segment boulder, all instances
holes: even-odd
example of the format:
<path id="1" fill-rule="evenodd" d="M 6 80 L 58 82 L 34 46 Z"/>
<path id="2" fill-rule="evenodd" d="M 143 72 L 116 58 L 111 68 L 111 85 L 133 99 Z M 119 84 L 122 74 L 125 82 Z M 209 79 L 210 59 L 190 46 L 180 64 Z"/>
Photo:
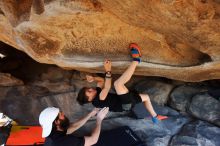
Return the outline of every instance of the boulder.
<path id="1" fill-rule="evenodd" d="M 16 78 L 7 73 L 0 73 L 0 86 L 14 86 L 23 85 L 23 81 Z"/>
<path id="2" fill-rule="evenodd" d="M 172 92 L 170 95 L 169 101 L 169 105 L 173 108 L 177 110 L 182 112 L 186 112 L 186 109 L 189 105 L 191 101 L 191 98 L 197 94 L 206 90 L 205 88 L 197 85 L 198 86 L 193 85 L 195 86 L 186 85 L 183 85 L 176 87 Z"/>
<path id="3" fill-rule="evenodd" d="M 134 106 L 132 109 L 132 116 L 133 116 L 138 119 L 141 119 L 151 116 L 149 112 L 146 109 L 144 105 L 144 103 L 140 103 L 135 105 Z M 178 116 L 179 114 L 178 112 L 173 109 L 170 108 L 166 106 L 161 106 L 152 102 L 152 105 L 156 113 L 160 115 L 173 116 Z"/>
<path id="4" fill-rule="evenodd" d="M 190 121 L 190 118 L 186 117 L 182 116 L 175 116 L 163 121 L 158 124 L 153 124 L 153 123 L 150 118 L 140 119 L 139 120 L 128 117 L 123 117 L 109 118 L 107 117 L 104 121 L 102 125 L 102 131 L 107 130 L 122 126 L 129 126 L 141 139 L 145 145 L 156 146 L 160 145 L 161 146 L 168 146 L 170 140 L 173 135 L 177 134 L 181 130 L 182 126 Z M 75 134 L 79 135 L 82 135 L 86 133 L 90 133 L 95 123 L 95 121 L 90 121 Z"/>
<path id="5" fill-rule="evenodd" d="M 188 112 L 197 118 L 210 122 L 219 126 L 220 126 L 220 102 L 216 99 L 212 97 L 208 94 L 206 93 L 202 93 L 204 94 L 200 94 L 193 97 L 190 105 L 188 110 L 190 111 Z"/>
<path id="6" fill-rule="evenodd" d="M 48 80 L 44 80 L 46 81 L 36 81 L 31 84 L 34 85 L 47 88 L 50 92 L 55 93 L 63 93 L 73 91 L 74 93 L 75 89 L 75 86 L 70 84 L 71 83 L 63 81 L 59 82 L 51 82 Z"/>
<path id="7" fill-rule="evenodd" d="M 171 146 L 193 146 L 219 146 L 220 144 L 220 128 L 203 121 L 195 121 L 184 125 L 184 126 L 180 132 L 172 138 L 170 145 Z"/>
<path id="8" fill-rule="evenodd" d="M 64 81 L 69 82 L 71 78 L 72 74 L 72 72 L 67 70 L 61 69 L 63 68 L 55 67 L 49 67 L 46 72 L 41 74 L 41 79 L 42 81 L 49 80 L 51 82 L 57 82 Z"/>
<path id="9" fill-rule="evenodd" d="M 135 90 L 139 92 L 139 93 L 148 94 L 151 100 L 156 103 L 160 105 L 163 105 L 167 103 L 169 96 L 170 93 L 173 88 L 173 85 L 169 83 L 167 83 L 161 80 L 160 81 L 150 80 L 145 80 L 140 82 L 135 86 Z"/>
<path id="10" fill-rule="evenodd" d="M 19 123 L 19 124 L 24 125 L 29 125 L 38 124 L 38 117 L 39 113 L 42 108 L 42 107 L 38 100 L 42 97 L 46 95 L 51 94 L 50 93 L 47 88 L 36 86 L 18 86 L 14 87 L 9 87 L 2 89 L 5 93 L 0 99 L 0 110 Z"/>

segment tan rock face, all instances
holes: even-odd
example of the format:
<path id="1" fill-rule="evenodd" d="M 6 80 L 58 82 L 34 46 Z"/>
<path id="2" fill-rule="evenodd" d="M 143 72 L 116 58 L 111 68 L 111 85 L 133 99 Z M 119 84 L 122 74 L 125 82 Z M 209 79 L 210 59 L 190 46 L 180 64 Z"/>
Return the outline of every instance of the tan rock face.
<path id="1" fill-rule="evenodd" d="M 11 1 L 0 2 L 0 40 L 16 48 L 25 52 L 34 59 L 41 63 L 55 64 L 63 68 L 94 72 L 103 72 L 102 62 L 106 58 L 113 60 L 113 73 L 122 73 L 131 60 L 128 48 L 129 43 L 134 42 L 138 43 L 142 49 L 142 62 L 136 70 L 136 74 L 148 76 L 159 76 L 186 81 L 199 81 L 220 78 L 220 2 L 217 0 L 208 0 L 204 1 L 196 0 L 103 0 L 96 1 L 90 0 L 48 0 L 44 2 L 41 0 L 40 3 L 33 2 L 25 3 L 16 3 L 20 6 L 25 5 L 25 9 L 21 12 L 27 12 L 31 7 L 30 18 L 20 16 L 16 16 L 9 7 L 16 5 Z M 16 20 L 20 20 L 13 24 L 11 15 L 16 18 L 21 18 Z M 18 11 L 21 9 L 14 9 Z"/>

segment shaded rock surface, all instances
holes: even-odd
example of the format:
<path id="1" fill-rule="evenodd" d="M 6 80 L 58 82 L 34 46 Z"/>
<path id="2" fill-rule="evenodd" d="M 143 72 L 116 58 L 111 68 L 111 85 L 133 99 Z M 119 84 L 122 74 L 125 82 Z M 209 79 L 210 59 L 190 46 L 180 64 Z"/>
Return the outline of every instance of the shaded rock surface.
<path id="1" fill-rule="evenodd" d="M 170 146 L 192 146 L 216 146 L 220 145 L 220 128 L 218 127 L 216 127 L 206 122 L 200 121 L 196 121 L 185 125 L 182 129 L 180 133 L 174 136 L 171 141 Z"/>
<path id="2" fill-rule="evenodd" d="M 201 92 L 208 91 L 206 90 L 208 89 L 203 86 L 199 85 L 195 86 L 191 85 L 192 86 L 188 85 L 183 85 L 176 87 L 172 92 L 170 95 L 169 101 L 169 105 L 173 108 L 179 111 L 186 112 L 187 108 L 189 105 L 191 101 L 191 98 L 195 95 Z"/>
<path id="3" fill-rule="evenodd" d="M 135 86 L 135 90 L 139 92 L 140 93 L 144 93 L 149 95 L 150 99 L 158 104 L 163 105 L 167 103 L 169 96 L 170 93 L 173 88 L 173 86 L 172 84 L 168 82 L 169 83 L 164 82 L 161 78 L 161 81 L 150 80 L 142 81 Z"/>
<path id="4" fill-rule="evenodd" d="M 0 86 L 10 86 L 23 85 L 23 81 L 22 81 L 18 79 L 17 79 L 9 74 L 4 73 L 0 73 Z"/>
<path id="5" fill-rule="evenodd" d="M 189 112 L 194 116 L 200 119 L 208 121 L 217 125 L 220 126 L 220 102 L 216 99 L 210 96 L 209 94 L 205 93 L 203 94 L 197 95 L 192 98 L 192 101 L 189 107 Z"/>
<path id="6" fill-rule="evenodd" d="M 208 90 L 208 94 L 220 101 L 220 88 L 218 87 L 214 88 L 212 88 Z"/>
<path id="7" fill-rule="evenodd" d="M 220 39 L 220 10 L 219 1 L 201 1 L 179 0 L 148 1 L 136 0 L 101 0 L 97 1 L 91 0 L 52 0 L 44 1 L 29 0 L 17 1 L 9 0 L 0 2 L 0 41 L 25 52 L 35 60 L 42 63 L 55 64 L 61 67 L 96 73 L 103 72 L 102 65 L 104 58 L 108 58 L 113 61 L 114 73 L 122 73 L 131 61 L 128 48 L 128 44 L 132 42 L 137 42 L 142 49 L 142 62 L 134 74 L 148 76 L 156 76 L 185 81 L 201 81 L 211 79 L 219 79 L 220 75 L 219 71 L 220 65 L 219 57 Z"/>
<path id="8" fill-rule="evenodd" d="M 136 133 L 146 145 L 158 146 L 159 145 L 163 146 L 167 146 L 172 136 L 179 132 L 182 126 L 187 123 L 190 119 L 186 117 L 182 116 L 175 116 L 163 121 L 156 125 L 152 122 L 150 118 L 140 119 L 139 120 L 127 117 L 124 117 L 112 118 L 104 120 L 102 127 L 103 130 L 107 130 L 121 126 L 125 125 L 130 127 L 130 128 L 136 132 Z M 92 129 L 92 125 L 94 125 L 96 121 L 92 121 L 88 123 L 83 127 L 77 131 L 76 135 L 82 135 L 82 133 L 89 133 Z"/>
<path id="9" fill-rule="evenodd" d="M 17 64 L 13 64 L 17 61 L 13 59 L 9 69 L 5 66 L 10 62 L 10 54 L 8 58 L 4 58 L 1 64 L 3 73 L 9 72 L 13 74 L 15 79 L 20 78 L 25 81 L 22 85 L 4 86 L 5 85 L 0 86 L 0 112 L 3 112 L 20 124 L 25 125 L 38 125 L 38 117 L 40 113 L 45 107 L 52 106 L 58 106 L 69 117 L 71 121 L 75 121 L 93 109 L 93 105 L 87 104 L 81 107 L 76 101 L 78 90 L 84 86 L 95 86 L 95 83 L 86 83 L 85 78 L 86 72 L 82 72 L 71 70 L 64 70 L 53 65 L 46 65 L 37 63 L 27 59 L 18 59 L 21 61 Z M 160 145 L 165 146 L 186 143 L 183 138 L 177 138 L 181 135 L 182 127 L 193 119 L 187 115 L 183 115 L 174 110 L 165 106 L 153 105 L 158 114 L 169 115 L 168 119 L 161 122 L 157 125 L 153 124 L 146 111 L 144 119 L 136 119 L 128 112 L 115 113 L 110 112 L 107 118 L 103 123 L 103 127 L 102 130 L 107 130 L 121 126 L 127 125 L 138 134 L 140 138 L 144 141 L 145 145 L 156 146 Z M 158 79 L 146 77 L 134 76 L 128 85 L 129 89 L 137 87 L 146 92 L 147 90 L 160 93 L 162 98 L 156 98 L 160 101 L 169 101 L 169 97 L 165 97 L 174 92 L 175 97 L 179 97 L 182 92 L 184 97 L 191 96 L 191 92 L 194 93 L 194 90 L 189 89 L 190 93 L 186 95 L 187 88 L 180 88 L 181 90 L 175 90 L 171 91 L 171 89 L 179 89 L 175 87 L 189 86 L 189 83 L 180 82 L 164 79 Z M 217 125 L 216 118 L 218 122 L 218 112 L 216 112 L 219 102 L 217 98 L 213 98 L 207 94 L 196 93 L 188 103 L 193 107 L 193 111 L 188 113 L 192 114 L 195 118 L 206 120 Z M 218 146 L 218 141 L 216 144 L 216 137 L 218 138 L 218 127 L 211 125 L 204 126 L 207 133 L 204 136 L 206 140 L 202 139 L 202 143 L 215 145 Z M 95 119 L 93 117 L 87 124 L 75 133 L 77 135 L 82 135 L 90 133 L 95 123 Z M 192 135 L 189 139 L 200 144 L 201 140 L 201 137 L 196 130 L 192 131 L 189 127 L 186 131 L 187 131 Z M 199 91 L 204 91 L 203 86 L 199 86 L 204 83 L 194 83 L 198 85 Z M 113 75 L 113 80 L 115 80 L 120 75 Z M 203 127 L 203 124 L 193 124 L 198 127 Z M 218 87 L 218 81 L 211 82 Z M 145 84 L 149 80 L 150 85 L 146 87 Z M 216 136 L 210 137 L 208 137 L 209 133 L 212 135 L 216 134 Z M 142 109 L 144 104 L 140 104 Z M 141 87 L 142 80 L 144 84 Z M 211 83 L 207 82 L 208 86 Z M 166 90 L 160 87 L 165 87 Z M 170 88 L 166 88 L 167 85 Z M 185 110 L 188 112 L 189 109 Z M 15 55 L 14 57 L 19 57 Z"/>
<path id="10" fill-rule="evenodd" d="M 152 104 L 152 105 L 156 113 L 160 115 L 175 116 L 179 116 L 179 112 L 176 111 L 166 106 L 159 106 L 159 105 L 154 103 L 153 101 Z M 146 118 L 146 116 L 150 116 L 150 114 L 146 109 L 144 105 L 144 103 L 140 103 L 135 105 L 134 106 L 132 109 L 132 114 L 134 117 L 139 119 Z"/>

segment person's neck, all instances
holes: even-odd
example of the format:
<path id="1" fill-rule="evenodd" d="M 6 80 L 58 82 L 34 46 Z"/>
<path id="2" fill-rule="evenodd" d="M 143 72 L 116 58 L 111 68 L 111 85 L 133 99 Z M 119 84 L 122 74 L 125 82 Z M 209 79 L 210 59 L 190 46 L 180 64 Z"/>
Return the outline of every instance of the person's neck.
<path id="1" fill-rule="evenodd" d="M 65 131 L 59 127 L 57 127 L 57 131 Z"/>
<path id="2" fill-rule="evenodd" d="M 89 102 L 92 102 L 94 100 L 95 96 L 91 98 L 90 98 Z"/>

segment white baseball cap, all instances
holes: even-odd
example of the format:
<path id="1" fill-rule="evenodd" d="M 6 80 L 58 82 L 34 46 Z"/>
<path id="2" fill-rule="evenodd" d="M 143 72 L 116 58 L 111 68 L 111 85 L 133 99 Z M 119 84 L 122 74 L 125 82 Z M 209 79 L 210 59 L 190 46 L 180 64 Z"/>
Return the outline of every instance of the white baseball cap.
<path id="1" fill-rule="evenodd" d="M 45 109 L 40 113 L 39 120 L 39 122 L 43 130 L 42 135 L 43 139 L 44 138 L 50 135 L 50 134 L 52 130 L 52 125 L 54 121 L 58 115 L 60 110 L 58 109 L 60 108 L 51 107 L 49 107 Z"/>

